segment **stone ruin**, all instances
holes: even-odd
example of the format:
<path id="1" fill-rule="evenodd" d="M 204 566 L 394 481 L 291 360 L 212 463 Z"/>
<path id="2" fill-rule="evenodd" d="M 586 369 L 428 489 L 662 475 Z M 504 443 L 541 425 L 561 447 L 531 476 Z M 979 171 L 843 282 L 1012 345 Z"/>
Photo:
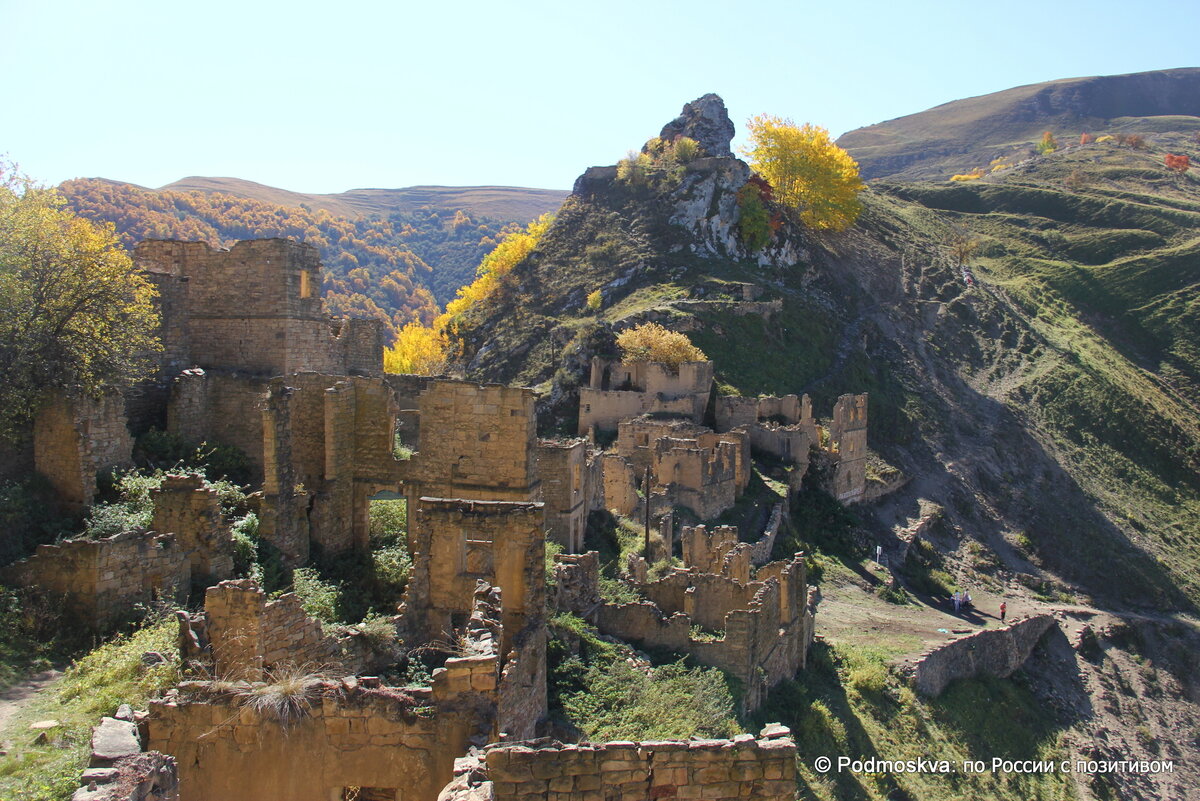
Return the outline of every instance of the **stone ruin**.
<path id="1" fill-rule="evenodd" d="M 599 432 L 617 432 L 613 450 L 592 452 L 592 507 L 631 517 L 645 512 L 645 473 L 649 470 L 652 515 L 659 517 L 672 506 L 685 506 L 702 520 L 713 519 L 734 504 L 749 483 L 752 453 L 772 458 L 790 468 L 788 476 L 790 494 L 799 491 L 814 449 L 830 464 L 828 489 L 842 503 L 862 501 L 866 490 L 867 428 L 867 395 L 843 395 L 838 399 L 824 437 L 814 417 L 808 395 L 752 398 L 713 396 L 713 366 L 711 362 L 687 362 L 674 371 L 666 364 L 650 362 L 623 363 L 596 357 L 592 359 L 589 385 L 580 389 L 578 431 L 595 443 Z"/>
<path id="2" fill-rule="evenodd" d="M 98 471 L 130 464 L 133 435 L 159 425 L 187 440 L 239 446 L 248 454 L 260 491 L 251 495 L 261 539 L 276 547 L 286 567 L 369 547 L 368 503 L 379 496 L 406 498 L 412 574 L 392 625 L 406 646 L 449 653 L 427 687 L 387 687 L 364 673 L 376 669 L 360 638 L 325 627 L 304 613 L 295 594 L 271 600 L 250 580 L 233 580 L 232 535 L 213 492 L 192 476 L 169 476 L 155 496 L 152 527 L 96 541 L 72 540 L 47 547 L 5 570 L 4 579 L 63 596 L 76 618 L 101 632 L 132 604 L 204 598 L 203 612 L 179 612 L 181 654 L 206 681 L 187 681 L 152 705 L 137 731 L 150 782 L 162 795 L 184 799 L 455 799 L 487 787 L 498 798 L 790 798 L 796 754 L 784 728 L 712 743 L 563 744 L 536 740 L 547 714 L 545 538 L 562 546 L 552 608 L 577 612 L 605 632 L 647 647 L 666 647 L 737 676 L 745 686 L 744 711 L 758 707 L 769 688 L 803 667 L 815 616 L 801 557 L 769 563 L 784 506 L 777 506 L 756 543 L 740 543 L 735 530 L 683 527 L 684 568 L 649 582 L 644 560 L 634 560 L 635 587 L 646 601 L 626 606 L 601 602 L 596 555 L 581 553 L 589 510 L 655 511 L 669 552 L 674 542 L 671 508 L 679 505 L 708 520 L 733 504 L 749 482 L 752 449 L 804 468 L 818 433 L 807 398 L 718 399 L 711 409 L 712 363 L 696 361 L 673 371 L 662 365 L 593 361 L 592 384 L 581 392 L 580 429 L 589 439 L 537 440 L 532 390 L 382 372 L 380 325 L 369 320 L 332 321 L 320 309 L 321 266 L 311 246 L 266 239 L 216 251 L 201 243 L 150 241 L 137 246 L 135 259 L 159 289 L 164 349 L 154 378 L 119 397 L 55 399 L 38 417 L 31 456 L 67 502 L 82 508 L 92 501 Z M 831 459 L 853 466 L 865 457 L 865 396 L 848 397 L 831 439 Z M 589 441 L 602 428 L 618 430 L 616 449 L 597 452 Z M 858 473 L 845 469 L 841 497 L 852 500 Z M 652 491 L 638 496 L 647 470 Z"/>
<path id="3" fill-rule="evenodd" d="M 52 545 L 40 545 L 33 555 L 0 570 L 0 576 L 6 583 L 33 588 L 60 601 L 73 620 L 94 631 L 104 631 L 122 619 L 135 604 L 150 605 L 156 602 L 186 603 L 194 585 L 203 585 L 229 578 L 234 573 L 232 533 L 221 512 L 216 491 L 205 487 L 200 478 L 189 475 L 168 475 L 159 489 L 152 492 L 154 511 L 150 530 L 124 532 L 99 540 L 71 539 Z"/>
<path id="4" fill-rule="evenodd" d="M 763 702 L 769 689 L 803 669 L 814 632 L 817 595 L 807 585 L 804 555 L 799 553 L 789 560 L 767 563 L 759 544 L 740 543 L 736 527 L 722 526 L 710 530 L 700 525 L 682 529 L 684 564 L 657 580 L 647 580 L 644 560 L 636 558 L 629 583 L 644 600 L 634 603 L 608 603 L 599 596 L 599 559 L 596 553 L 558 556 L 555 569 L 558 609 L 575 613 L 594 624 L 601 632 L 642 647 L 688 654 L 699 664 L 717 667 L 740 680 L 744 688 L 742 712 L 751 712 Z"/>

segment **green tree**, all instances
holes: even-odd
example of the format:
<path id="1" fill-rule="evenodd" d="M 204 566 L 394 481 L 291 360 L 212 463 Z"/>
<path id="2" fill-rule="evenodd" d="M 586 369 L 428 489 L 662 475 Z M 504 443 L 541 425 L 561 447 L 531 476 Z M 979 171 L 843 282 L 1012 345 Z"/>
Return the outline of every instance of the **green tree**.
<path id="1" fill-rule="evenodd" d="M 767 115 L 760 115 L 747 122 L 751 142 L 742 152 L 748 156 L 755 171 L 770 183 L 776 200 L 797 212 L 802 223 L 816 229 L 843 230 L 856 220 L 862 208 L 857 196 L 865 187 L 860 177 L 857 164 L 848 153 L 833 142 L 824 128 L 808 124 L 797 126 L 789 120 Z"/>
<path id="2" fill-rule="evenodd" d="M 93 394 L 140 378 L 149 371 L 151 354 L 161 348 L 156 336 L 157 316 L 153 303 L 155 290 L 136 270 L 127 253 L 120 246 L 112 225 L 102 227 L 68 212 L 58 194 L 6 169 L 0 171 L 0 438 L 12 438 L 29 421 L 48 391 L 68 388 Z"/>

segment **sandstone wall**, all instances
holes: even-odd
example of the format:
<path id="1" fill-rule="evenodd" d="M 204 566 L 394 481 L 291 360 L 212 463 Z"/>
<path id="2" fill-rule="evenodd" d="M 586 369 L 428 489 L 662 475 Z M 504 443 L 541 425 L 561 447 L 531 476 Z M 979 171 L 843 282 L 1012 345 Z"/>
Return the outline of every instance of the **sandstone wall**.
<path id="1" fill-rule="evenodd" d="M 593 357 L 589 386 L 580 388 L 579 434 L 586 434 L 592 427 L 613 431 L 621 420 L 644 414 L 665 414 L 688 418 L 697 423 L 703 421 L 713 380 L 713 366 L 711 362 L 686 362 L 674 372 L 665 364 L 648 362 L 620 363 Z"/>
<path id="2" fill-rule="evenodd" d="M 171 380 L 166 420 L 167 430 L 190 442 L 205 442 L 236 447 L 245 452 L 254 468 L 254 479 L 261 481 L 264 461 L 263 444 L 263 421 L 259 409 L 262 397 L 267 390 L 268 382 L 263 378 L 193 368 L 182 372 Z"/>
<path id="3" fill-rule="evenodd" d="M 335 640 L 325 635 L 320 622 L 304 613 L 299 597 L 291 592 L 271 602 L 253 580 L 224 581 L 210 588 L 205 593 L 205 619 L 213 666 L 213 675 L 225 680 L 262 681 L 276 670 L 296 668 L 312 672 L 338 667 L 340 651 Z"/>
<path id="4" fill-rule="evenodd" d="M 33 453 L 35 470 L 47 478 L 67 506 L 79 508 L 90 504 L 96 492 L 96 477 L 99 472 L 132 466 L 132 438 L 126 424 L 124 401 L 120 394 L 110 393 L 100 398 L 57 396 L 48 401 L 38 412 L 33 425 Z"/>
<path id="5" fill-rule="evenodd" d="M 644 801 L 648 799 L 685 799 L 789 801 L 795 797 L 795 747 L 786 728 L 772 724 L 756 736 L 747 734 L 728 740 L 587 743 L 574 745 L 545 741 L 490 746 L 482 756 L 461 759 L 455 766 L 456 780 L 441 794 L 441 801 L 462 801 L 484 798 L 500 801 Z"/>
<path id="6" fill-rule="evenodd" d="M 539 442 L 537 450 L 537 471 L 546 512 L 546 526 L 550 539 L 560 544 L 566 553 L 576 553 L 582 550 L 588 507 L 587 500 L 590 493 L 586 483 L 590 476 L 586 463 L 586 443 L 582 439 L 563 443 L 546 441 Z"/>
<path id="7" fill-rule="evenodd" d="M 516 633 L 541 620 L 545 588 L 543 508 L 542 502 L 482 501 L 421 497 L 410 511 L 409 546 L 413 564 L 405 597 L 406 625 L 419 642 L 433 640 L 462 625 L 471 614 L 478 580 L 500 588 L 502 595 L 503 652 L 507 652 Z"/>
<path id="8" fill-rule="evenodd" d="M 167 475 L 160 488 L 150 491 L 154 509 L 151 527 L 157 532 L 173 534 L 178 545 L 187 555 L 191 580 L 205 585 L 231 578 L 234 569 L 232 531 L 222 512 L 217 492 L 204 486 L 202 478 L 191 475 Z"/>
<path id="9" fill-rule="evenodd" d="M 853 502 L 862 498 L 866 484 L 867 432 L 867 395 L 842 395 L 835 404 L 829 430 L 832 450 L 836 455 L 835 471 L 833 478 L 833 493 L 841 502 Z"/>
<path id="10" fill-rule="evenodd" d="M 180 604 L 186 603 L 191 583 L 189 556 L 173 535 L 133 531 L 98 540 L 68 540 L 57 544 L 39 546 L 33 555 L 0 571 L 0 575 L 6 583 L 33 588 L 52 597 L 61 598 L 66 612 L 81 625 L 97 631 L 106 630 L 129 614 L 135 604 L 150 604 L 161 599 Z"/>
<path id="11" fill-rule="evenodd" d="M 339 682 L 312 682 L 306 692 L 306 707 L 290 726 L 249 707 L 234 694 L 208 684 L 184 683 L 177 692 L 150 704 L 147 747 L 175 756 L 180 768 L 180 801 L 264 801 L 271 798 L 290 801 L 325 801 L 342 798 L 346 788 L 373 788 L 375 798 L 394 798 L 406 801 L 433 801 L 452 776 L 454 758 L 466 752 L 472 737 L 486 737 L 492 725 L 486 711 L 480 716 L 466 698 L 434 705 L 428 692 L 362 688 L 350 679 Z"/>
<path id="12" fill-rule="evenodd" d="M 950 683 L 958 679 L 986 676 L 1006 678 L 1023 665 L 1045 633 L 1057 623 L 1048 613 L 1033 616 L 999 629 L 985 629 L 952 641 L 925 653 L 914 661 L 901 666 L 901 670 L 911 676 L 917 690 L 926 696 L 939 696 Z"/>
<path id="13" fill-rule="evenodd" d="M 186 291 L 175 289 L 168 294 L 169 303 L 162 308 L 168 348 L 164 358 L 173 362 L 184 358 L 191 366 L 236 370 L 268 376 L 310 370 L 343 375 L 351 373 L 382 374 L 382 349 L 373 350 L 380 340 L 379 324 L 368 321 L 335 325 L 323 311 L 321 297 L 321 265 L 315 247 L 280 238 L 237 242 L 230 250 L 215 250 L 202 242 L 147 240 L 136 246 L 133 255 L 136 265 L 150 273 L 175 277 L 174 281 L 159 277 L 159 285 L 186 283 Z"/>

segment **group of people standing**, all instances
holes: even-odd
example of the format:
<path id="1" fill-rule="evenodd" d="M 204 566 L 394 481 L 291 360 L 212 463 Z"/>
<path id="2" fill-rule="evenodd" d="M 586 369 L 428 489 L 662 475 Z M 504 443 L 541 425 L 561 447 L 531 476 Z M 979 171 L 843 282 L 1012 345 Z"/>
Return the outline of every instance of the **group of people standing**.
<path id="1" fill-rule="evenodd" d="M 963 609 L 972 606 L 973 602 L 969 591 L 962 590 L 954 592 L 953 596 L 954 608 L 955 614 L 959 613 Z M 1007 611 L 1007 602 L 1001 602 L 999 609 L 999 618 L 1001 623 L 1005 622 Z"/>

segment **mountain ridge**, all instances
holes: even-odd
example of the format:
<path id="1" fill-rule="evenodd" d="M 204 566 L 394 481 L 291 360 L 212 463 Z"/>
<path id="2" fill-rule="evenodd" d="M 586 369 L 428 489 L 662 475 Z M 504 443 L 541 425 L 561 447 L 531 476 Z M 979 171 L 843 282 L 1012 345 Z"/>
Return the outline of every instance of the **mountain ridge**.
<path id="1" fill-rule="evenodd" d="M 235 195 L 287 206 L 323 209 L 339 216 L 358 217 L 413 212 L 424 206 L 454 210 L 461 209 L 474 216 L 484 216 L 506 222 L 524 222 L 556 209 L 570 192 L 559 190 L 492 185 L 460 186 L 419 185 L 392 189 L 372 187 L 355 188 L 339 193 L 305 193 L 284 189 L 234 177 L 189 176 L 156 188 L 138 187 L 150 191 L 201 191 Z M 96 179 L 116 183 L 124 183 L 110 179 Z"/>
<path id="2" fill-rule="evenodd" d="M 1119 75 L 1063 78 L 952 101 L 921 111 L 847 132 L 837 140 L 859 162 L 864 178 L 944 179 L 984 165 L 996 157 L 1022 158 L 1032 153 L 1035 142 L 1047 128 L 1065 141 L 1085 133 L 1121 132 L 1145 134 L 1159 130 L 1200 130 L 1200 68 L 1177 68 Z"/>

